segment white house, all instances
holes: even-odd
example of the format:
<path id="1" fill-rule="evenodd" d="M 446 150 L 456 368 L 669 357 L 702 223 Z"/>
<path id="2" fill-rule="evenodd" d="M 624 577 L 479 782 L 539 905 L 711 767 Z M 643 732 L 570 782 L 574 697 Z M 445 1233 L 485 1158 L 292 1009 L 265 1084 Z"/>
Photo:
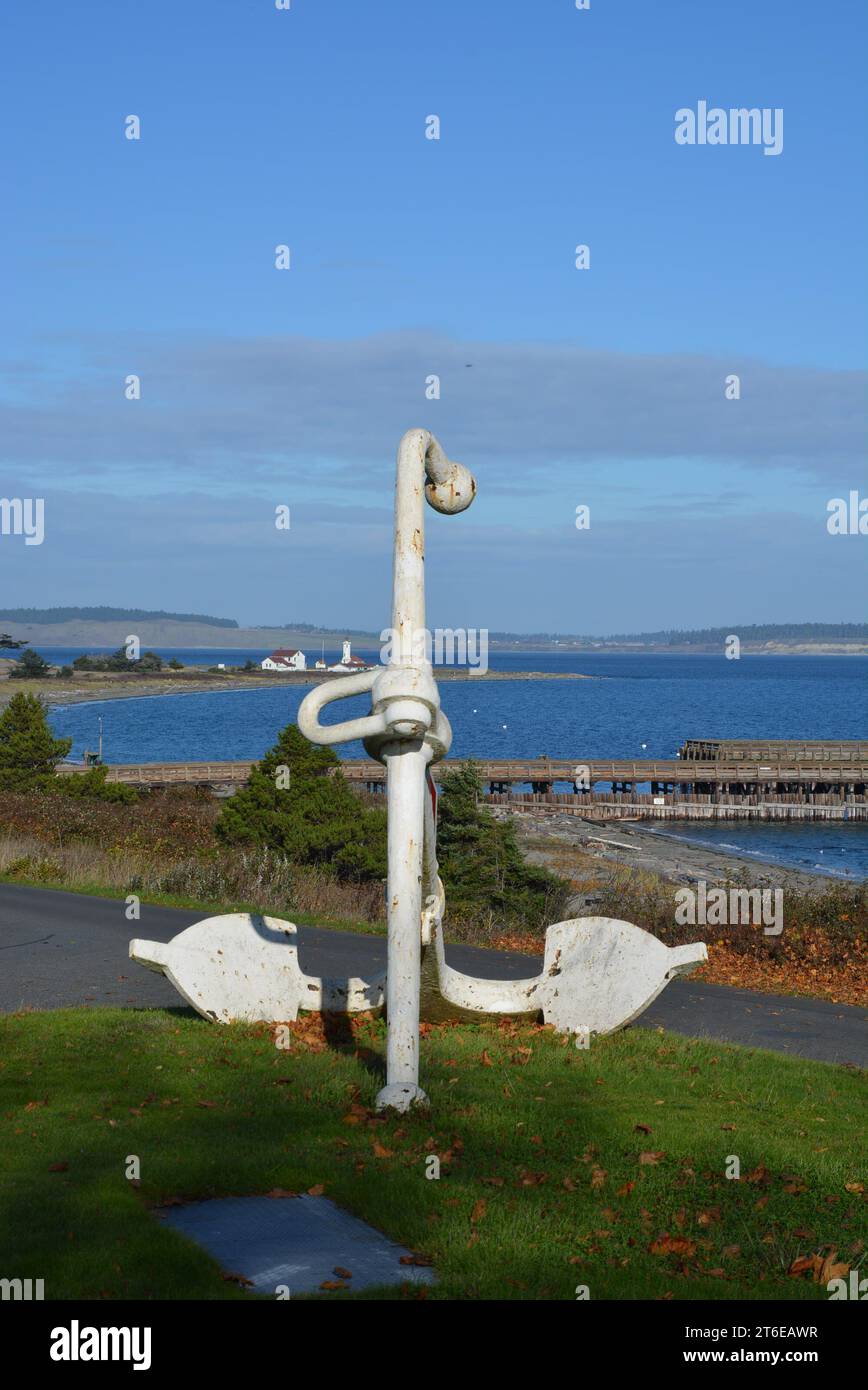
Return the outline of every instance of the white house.
<path id="1" fill-rule="evenodd" d="M 261 662 L 261 669 L 269 671 L 278 671 L 282 672 L 295 671 L 304 671 L 306 667 L 306 658 L 304 653 L 296 649 L 278 649 Z"/>
<path id="2" fill-rule="evenodd" d="M 371 665 L 359 658 L 351 655 L 351 644 L 349 640 L 344 640 L 341 661 L 328 668 L 331 672 L 342 673 L 350 673 L 374 669 Z"/>

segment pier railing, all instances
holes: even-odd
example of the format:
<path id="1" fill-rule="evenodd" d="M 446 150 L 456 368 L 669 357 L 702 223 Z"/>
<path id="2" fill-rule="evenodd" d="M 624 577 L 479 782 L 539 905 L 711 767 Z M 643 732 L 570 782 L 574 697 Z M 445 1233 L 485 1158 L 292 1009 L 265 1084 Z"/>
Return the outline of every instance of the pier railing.
<path id="1" fill-rule="evenodd" d="M 717 789 L 722 797 L 728 787 L 738 791 L 742 800 L 754 789 L 796 790 L 818 796 L 828 788 L 850 789 L 864 796 L 868 780 L 868 760 L 822 764 L 795 762 L 764 764 L 760 762 L 690 762 L 679 760 L 477 760 L 481 779 L 495 792 L 525 783 L 539 794 L 552 793 L 556 784 L 583 785 L 588 789 L 577 794 L 585 799 L 593 795 L 593 786 L 607 782 L 617 791 L 649 784 L 663 795 L 674 793 L 677 788 L 691 788 L 691 800 Z M 108 765 L 107 780 L 141 786 L 196 784 L 237 787 L 246 783 L 254 763 L 248 761 L 176 762 Z M 385 769 L 378 761 L 342 761 L 340 770 L 349 782 L 372 788 L 385 783 Z M 463 765 L 461 760 L 445 760 L 432 769 L 435 779 Z M 68 765 L 58 770 L 70 776 L 85 771 L 84 767 Z"/>

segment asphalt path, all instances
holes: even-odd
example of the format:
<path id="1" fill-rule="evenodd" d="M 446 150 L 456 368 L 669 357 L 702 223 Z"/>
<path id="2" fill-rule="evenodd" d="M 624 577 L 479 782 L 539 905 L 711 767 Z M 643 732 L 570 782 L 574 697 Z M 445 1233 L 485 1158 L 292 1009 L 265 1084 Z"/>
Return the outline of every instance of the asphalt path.
<path id="1" fill-rule="evenodd" d="M 165 942 L 204 915 L 199 912 L 142 904 L 139 921 L 127 920 L 124 901 L 0 883 L 0 1012 L 77 1006 L 180 1007 L 183 1001 L 163 976 L 130 962 L 127 943 L 134 937 Z M 639 1027 L 662 1027 L 687 1036 L 707 1038 L 835 1063 L 868 1067 L 868 1009 L 797 997 L 785 997 L 685 980 L 674 980 L 642 1015 Z M 365 976 L 386 965 L 385 938 L 303 926 L 299 928 L 299 957 L 303 971 L 314 975 Z M 471 975 L 507 979 L 529 977 L 541 969 L 541 958 L 461 946 L 447 947 L 449 964 Z"/>

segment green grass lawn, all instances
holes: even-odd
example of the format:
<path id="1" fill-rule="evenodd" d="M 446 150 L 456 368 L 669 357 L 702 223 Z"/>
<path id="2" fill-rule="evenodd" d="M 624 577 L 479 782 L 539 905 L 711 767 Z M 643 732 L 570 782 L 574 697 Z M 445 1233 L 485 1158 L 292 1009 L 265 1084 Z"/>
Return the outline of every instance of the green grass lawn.
<path id="1" fill-rule="evenodd" d="M 427 1298 L 573 1299 L 577 1285 L 588 1285 L 591 1298 L 828 1298 L 822 1282 L 788 1273 L 796 1258 L 838 1251 L 837 1261 L 858 1265 L 867 1239 L 865 1074 L 858 1071 L 633 1028 L 581 1050 L 548 1029 L 491 1024 L 427 1029 L 422 1046 L 422 1081 L 432 1100 L 431 1112 L 385 1120 L 373 1117 L 385 1027 L 377 1020 L 336 1021 L 300 1020 L 289 1050 L 277 1048 L 270 1028 L 216 1027 L 181 1010 L 74 1010 L 9 1016 L 0 1021 L 0 1276 L 45 1279 L 46 1298 L 248 1298 L 202 1250 L 157 1221 L 148 1209 L 168 1200 L 316 1189 L 434 1262 L 438 1281 Z M 129 1154 L 142 1160 L 138 1187 L 124 1176 Z M 740 1156 L 741 1181 L 725 1178 L 726 1159 Z M 441 1160 L 440 1180 L 426 1179 L 426 1156 Z M 410 1286 L 381 1292 L 381 1297 L 419 1297 Z M 340 1290 L 322 1298 L 353 1298 Z"/>

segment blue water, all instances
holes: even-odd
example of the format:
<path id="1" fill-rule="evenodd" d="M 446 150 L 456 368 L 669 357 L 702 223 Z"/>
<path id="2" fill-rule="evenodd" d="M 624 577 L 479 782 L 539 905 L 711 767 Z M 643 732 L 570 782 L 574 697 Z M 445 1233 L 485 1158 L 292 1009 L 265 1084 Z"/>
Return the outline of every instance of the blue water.
<path id="1" fill-rule="evenodd" d="M 441 700 L 454 730 L 453 755 L 486 758 L 552 757 L 580 761 L 608 757 L 672 757 L 684 738 L 714 737 L 777 738 L 864 738 L 868 729 L 868 657 L 746 657 L 734 662 L 717 655 L 641 655 L 492 652 L 492 670 L 581 672 L 601 678 L 587 681 L 441 683 Z M 272 745 L 280 729 L 295 719 L 305 688 L 277 687 L 153 698 L 137 697 L 53 708 L 50 719 L 57 734 L 73 736 L 72 758 L 96 746 L 98 715 L 104 719 L 104 753 L 108 762 L 166 761 L 257 758 Z M 868 877 L 868 825 L 724 823 L 691 830 L 691 836 L 706 843 L 739 842 L 744 852 L 805 868 L 829 860 L 833 872 L 845 861 L 856 876 Z M 176 655 L 201 665 L 223 661 L 239 664 L 261 653 L 197 650 Z M 324 719 L 337 722 L 368 711 L 368 696 L 330 705 Z M 343 757 L 363 757 L 359 744 L 339 748 Z M 71 659 L 47 648 L 41 650 L 52 661 Z M 376 659 L 377 654 L 358 647 L 356 653 Z"/>
<path id="2" fill-rule="evenodd" d="M 664 838 L 675 839 L 766 862 L 842 879 L 868 880 L 868 827 L 865 823 L 819 822 L 769 823 L 755 822 L 693 822 L 681 829 L 667 827 Z M 643 830 L 663 834 L 654 823 L 643 822 Z"/>

